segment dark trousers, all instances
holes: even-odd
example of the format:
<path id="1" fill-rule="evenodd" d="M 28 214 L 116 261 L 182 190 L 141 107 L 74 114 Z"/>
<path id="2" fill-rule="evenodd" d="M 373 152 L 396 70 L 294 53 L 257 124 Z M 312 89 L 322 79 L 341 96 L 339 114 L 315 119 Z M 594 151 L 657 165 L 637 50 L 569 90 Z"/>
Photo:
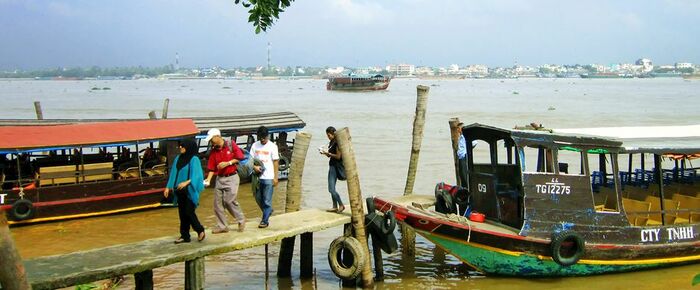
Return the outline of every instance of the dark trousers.
<path id="1" fill-rule="evenodd" d="M 178 210 L 180 222 L 180 230 L 181 238 L 187 241 L 190 241 L 190 225 L 198 234 L 204 231 L 204 228 L 199 221 L 196 215 L 195 211 L 195 207 L 194 203 L 190 200 L 186 189 L 184 190 L 176 190 L 176 193 L 178 201 Z"/>
<path id="2" fill-rule="evenodd" d="M 458 160 L 458 170 L 461 186 L 461 187 L 469 189 L 468 171 L 467 166 L 467 158 L 463 158 Z"/>

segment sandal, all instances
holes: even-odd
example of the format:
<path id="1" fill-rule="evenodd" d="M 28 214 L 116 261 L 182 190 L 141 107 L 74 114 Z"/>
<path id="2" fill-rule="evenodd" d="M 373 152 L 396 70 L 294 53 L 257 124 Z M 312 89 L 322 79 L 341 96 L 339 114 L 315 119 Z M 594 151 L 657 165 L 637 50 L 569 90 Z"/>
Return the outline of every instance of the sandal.
<path id="1" fill-rule="evenodd" d="M 199 233 L 198 236 L 198 241 L 200 242 L 204 240 L 206 236 L 205 232 L 203 231 Z"/>
<path id="2" fill-rule="evenodd" d="M 327 209 L 326 212 L 338 212 L 338 208 L 330 208 L 332 209 Z"/>
<path id="3" fill-rule="evenodd" d="M 176 244 L 184 243 L 188 243 L 191 241 L 187 240 L 186 240 L 182 238 L 179 238 L 173 242 Z"/>
<path id="4" fill-rule="evenodd" d="M 340 206 L 337 210 L 336 212 L 338 213 L 342 213 L 343 212 L 345 208 L 344 206 Z"/>

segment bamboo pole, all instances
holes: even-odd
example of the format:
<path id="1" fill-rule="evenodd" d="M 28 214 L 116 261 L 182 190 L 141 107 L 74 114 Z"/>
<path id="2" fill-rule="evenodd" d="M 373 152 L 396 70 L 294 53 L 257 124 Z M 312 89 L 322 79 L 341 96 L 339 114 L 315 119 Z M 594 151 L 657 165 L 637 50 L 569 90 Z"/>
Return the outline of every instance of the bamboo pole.
<path id="1" fill-rule="evenodd" d="M 170 101 L 169 98 L 167 98 L 164 100 L 164 104 L 162 113 L 161 118 L 163 119 L 167 119 L 169 104 Z"/>
<path id="2" fill-rule="evenodd" d="M 346 127 L 336 132 L 336 136 L 341 153 L 344 167 L 346 172 L 348 191 L 351 209 L 351 221 L 354 228 L 356 237 L 360 243 L 364 256 L 365 262 L 361 273 L 364 288 L 372 288 L 374 283 L 372 275 L 367 237 L 364 221 L 364 213 L 363 202 L 354 153 L 352 146 L 349 128 Z"/>
<path id="3" fill-rule="evenodd" d="M 306 156 L 312 135 L 304 132 L 296 133 L 287 183 L 285 213 L 294 212 L 300 210 L 302 187 L 302 179 Z M 277 277 L 291 277 L 291 267 L 296 237 L 289 237 L 282 240 L 278 262 Z M 309 254 L 306 251 L 302 254 Z M 301 257 L 305 259 L 308 257 Z"/>
<path id="4" fill-rule="evenodd" d="M 28 282 L 25 268 L 21 258 L 16 248 L 8 226 L 6 216 L 4 211 L 0 209 L 0 285 L 2 289 L 13 290 L 17 290 L 32 289 Z"/>
<path id="5" fill-rule="evenodd" d="M 404 193 L 404 195 L 412 195 L 414 186 L 422 140 L 424 133 L 425 118 L 426 114 L 429 89 L 427 86 L 417 85 L 417 98 L 415 116 L 413 126 L 413 136 L 412 147 L 406 182 Z M 401 225 L 402 243 L 402 248 L 404 255 L 411 257 L 415 257 L 415 232 L 408 226 L 402 223 Z"/>
<path id="6" fill-rule="evenodd" d="M 43 112 L 41 106 L 40 101 L 35 101 L 34 104 L 36 114 L 37 118 L 37 120 L 43 120 Z"/>
<path id="7" fill-rule="evenodd" d="M 457 154 L 459 143 L 459 137 L 461 133 L 458 125 L 460 122 L 459 118 L 452 118 L 449 120 L 449 124 L 451 135 L 452 147 L 454 164 L 456 177 L 456 184 L 464 187 L 467 186 L 462 184 L 460 174 L 462 174 L 459 169 L 459 160 Z"/>

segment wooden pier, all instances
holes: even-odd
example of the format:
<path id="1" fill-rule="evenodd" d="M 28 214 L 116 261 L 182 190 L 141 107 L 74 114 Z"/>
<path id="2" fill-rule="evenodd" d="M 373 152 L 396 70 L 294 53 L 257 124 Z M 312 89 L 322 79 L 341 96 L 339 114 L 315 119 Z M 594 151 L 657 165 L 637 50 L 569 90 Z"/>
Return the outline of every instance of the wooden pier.
<path id="1" fill-rule="evenodd" d="M 204 284 L 204 257 L 244 249 L 265 245 L 299 235 L 307 247 L 301 247 L 301 258 L 311 259 L 312 255 L 311 245 L 313 232 L 319 231 L 350 223 L 350 216 L 345 214 L 330 213 L 317 209 L 308 209 L 270 217 L 270 228 L 260 229 L 251 227 L 242 233 L 235 232 L 213 235 L 209 231 L 205 240 L 201 243 L 193 239 L 192 243 L 174 244 L 175 236 L 147 240 L 140 242 L 120 245 L 61 255 L 48 256 L 24 261 L 29 281 L 33 289 L 51 289 L 72 286 L 123 275 L 134 274 L 138 289 L 153 289 L 152 269 L 185 261 L 185 289 L 202 289 Z M 302 262 L 301 272 L 312 272 L 312 268 Z"/>

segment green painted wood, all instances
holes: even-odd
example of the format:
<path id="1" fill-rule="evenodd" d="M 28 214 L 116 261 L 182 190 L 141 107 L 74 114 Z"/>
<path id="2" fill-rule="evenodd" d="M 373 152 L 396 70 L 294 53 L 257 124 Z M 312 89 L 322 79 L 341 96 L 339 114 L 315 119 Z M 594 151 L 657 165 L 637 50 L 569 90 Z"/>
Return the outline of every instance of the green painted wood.
<path id="1" fill-rule="evenodd" d="M 600 265 L 586 264 L 581 263 L 566 267 L 561 266 L 548 257 L 541 258 L 535 255 L 522 254 L 520 255 L 512 255 L 477 247 L 465 241 L 458 241 L 431 234 L 420 230 L 421 235 L 454 256 L 483 272 L 486 274 L 493 274 L 511 276 L 525 276 L 542 277 L 565 276 L 581 276 L 607 273 L 631 271 L 659 267 L 663 265 L 657 264 L 625 265 L 616 265 L 604 264 Z"/>
<path id="2" fill-rule="evenodd" d="M 319 209 L 311 209 L 278 215 L 271 217 L 270 226 L 264 229 L 250 227 L 243 233 L 234 232 L 227 234 L 213 235 L 208 232 L 206 239 L 201 243 L 194 240 L 190 243 L 176 244 L 172 243 L 178 236 L 173 236 L 147 240 L 140 242 L 113 246 L 61 255 L 42 257 L 25 261 L 26 271 L 33 289 L 52 289 L 87 283 L 120 275 L 127 275 L 203 257 L 264 245 L 308 232 L 315 232 L 350 223 L 349 215 L 329 213 Z"/>
<path id="3" fill-rule="evenodd" d="M 185 290 L 199 290 L 204 289 L 205 275 L 205 268 L 204 257 L 200 257 L 193 260 L 185 261 Z"/>

